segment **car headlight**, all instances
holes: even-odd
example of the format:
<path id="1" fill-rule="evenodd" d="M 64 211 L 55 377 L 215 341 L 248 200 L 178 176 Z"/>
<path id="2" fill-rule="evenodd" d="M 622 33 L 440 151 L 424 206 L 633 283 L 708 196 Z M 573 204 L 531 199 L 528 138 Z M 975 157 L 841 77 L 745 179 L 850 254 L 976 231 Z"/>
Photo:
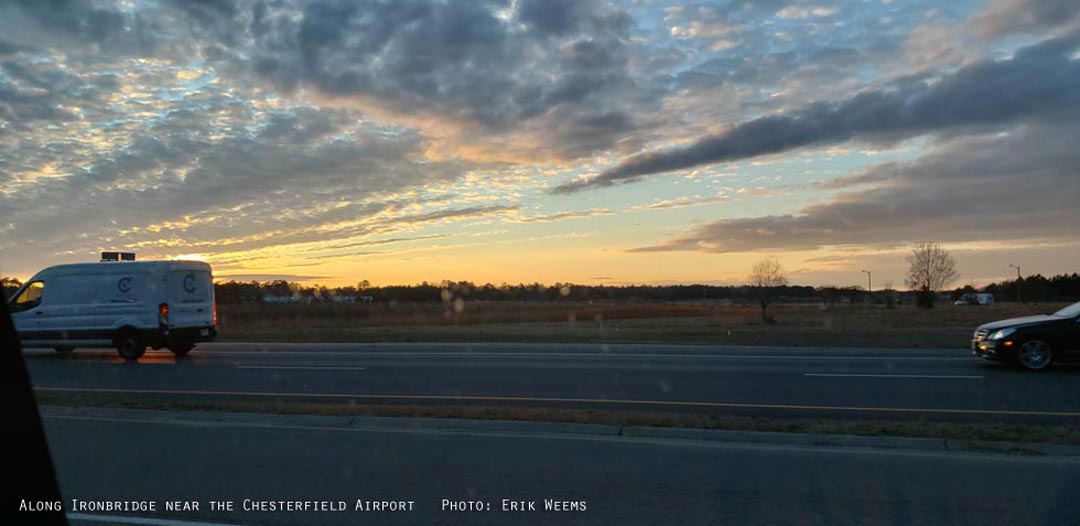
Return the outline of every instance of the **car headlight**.
<path id="1" fill-rule="evenodd" d="M 996 331 L 989 335 L 988 339 L 993 340 L 1000 340 L 1006 338 L 1015 332 L 1017 328 L 1007 328 Z"/>

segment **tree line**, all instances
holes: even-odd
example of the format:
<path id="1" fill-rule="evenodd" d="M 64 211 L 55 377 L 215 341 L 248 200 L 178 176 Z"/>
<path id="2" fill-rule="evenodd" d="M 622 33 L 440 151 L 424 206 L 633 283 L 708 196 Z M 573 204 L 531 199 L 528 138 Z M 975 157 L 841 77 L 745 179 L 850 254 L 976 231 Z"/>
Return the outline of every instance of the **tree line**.
<path id="1" fill-rule="evenodd" d="M 1006 280 L 989 284 L 981 288 L 977 288 L 970 285 L 955 289 L 953 295 L 955 299 L 963 294 L 974 292 L 985 292 L 993 294 L 998 301 L 1051 302 L 1067 302 L 1080 301 L 1080 274 L 1074 272 L 1070 274 L 1060 274 L 1048 277 L 1037 274 L 1018 279 Z"/>
<path id="2" fill-rule="evenodd" d="M 478 284 L 468 281 L 444 281 L 437 283 L 424 282 L 413 285 L 372 286 L 364 281 L 356 286 L 335 287 L 311 286 L 281 280 L 267 282 L 235 281 L 218 282 L 215 287 L 218 304 L 240 304 L 261 303 L 265 296 L 290 297 L 330 302 L 336 297 L 370 297 L 372 302 L 428 302 L 453 301 L 460 298 L 469 301 L 507 301 L 511 302 L 542 301 L 568 301 L 573 302 L 610 301 L 672 302 L 702 300 L 751 301 L 754 293 L 750 286 L 686 285 L 585 285 L 569 283 L 543 284 L 539 283 L 499 284 Z M 788 299 L 815 300 L 823 289 L 807 286 L 779 286 L 773 291 L 776 296 Z"/>

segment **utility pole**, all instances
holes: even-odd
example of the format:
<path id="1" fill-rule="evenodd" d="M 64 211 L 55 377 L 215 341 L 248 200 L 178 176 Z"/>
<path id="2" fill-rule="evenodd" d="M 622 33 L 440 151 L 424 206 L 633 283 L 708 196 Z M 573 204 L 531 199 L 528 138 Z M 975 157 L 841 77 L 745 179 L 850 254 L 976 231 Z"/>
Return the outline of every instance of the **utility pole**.
<path id="1" fill-rule="evenodd" d="M 1021 294 L 1022 283 L 1021 270 L 1019 265 L 1009 264 L 1009 267 L 1016 269 L 1017 273 L 1017 299 L 1018 303 L 1022 303 L 1022 292 Z"/>
<path id="2" fill-rule="evenodd" d="M 860 270 L 867 274 L 868 283 L 867 288 L 868 296 L 868 302 L 870 302 L 869 300 L 872 300 L 872 283 L 871 279 L 872 275 L 869 270 Z"/>

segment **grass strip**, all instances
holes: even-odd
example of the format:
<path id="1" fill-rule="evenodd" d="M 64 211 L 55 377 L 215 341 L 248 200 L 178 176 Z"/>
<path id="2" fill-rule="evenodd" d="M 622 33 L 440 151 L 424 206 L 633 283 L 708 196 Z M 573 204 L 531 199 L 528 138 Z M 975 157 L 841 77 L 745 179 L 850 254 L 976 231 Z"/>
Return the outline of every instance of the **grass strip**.
<path id="1" fill-rule="evenodd" d="M 257 402 L 223 399 L 205 399 L 193 400 L 176 395 L 162 394 L 142 395 L 138 398 L 108 393 L 66 393 L 44 392 L 36 394 L 39 404 L 45 406 L 90 407 L 192 411 L 235 412 L 365 417 L 449 418 L 458 419 L 577 423 L 680 428 L 903 437 L 1066 444 L 1080 444 L 1080 424 L 1046 425 L 1023 425 L 1007 423 L 971 423 L 917 420 L 850 420 L 711 414 L 707 415 L 670 412 L 540 407 L 462 405 L 366 404 L 284 401 L 267 401 Z"/>

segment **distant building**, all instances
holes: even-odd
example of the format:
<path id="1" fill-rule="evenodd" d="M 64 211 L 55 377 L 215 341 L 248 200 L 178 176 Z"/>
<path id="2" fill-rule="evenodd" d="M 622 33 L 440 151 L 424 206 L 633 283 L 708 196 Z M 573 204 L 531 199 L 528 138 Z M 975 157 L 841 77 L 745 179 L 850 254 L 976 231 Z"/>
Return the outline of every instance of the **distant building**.
<path id="1" fill-rule="evenodd" d="M 290 295 L 286 296 L 264 295 L 262 298 L 263 303 L 284 304 L 309 304 L 312 302 L 313 298 L 309 296 Z"/>
<path id="2" fill-rule="evenodd" d="M 370 303 L 374 301 L 374 297 L 370 295 L 359 296 L 355 295 L 330 295 L 324 296 L 290 295 L 284 296 L 278 295 L 266 295 L 262 296 L 262 303 L 275 304 L 323 304 L 328 303 L 339 304 L 362 303 Z"/>

